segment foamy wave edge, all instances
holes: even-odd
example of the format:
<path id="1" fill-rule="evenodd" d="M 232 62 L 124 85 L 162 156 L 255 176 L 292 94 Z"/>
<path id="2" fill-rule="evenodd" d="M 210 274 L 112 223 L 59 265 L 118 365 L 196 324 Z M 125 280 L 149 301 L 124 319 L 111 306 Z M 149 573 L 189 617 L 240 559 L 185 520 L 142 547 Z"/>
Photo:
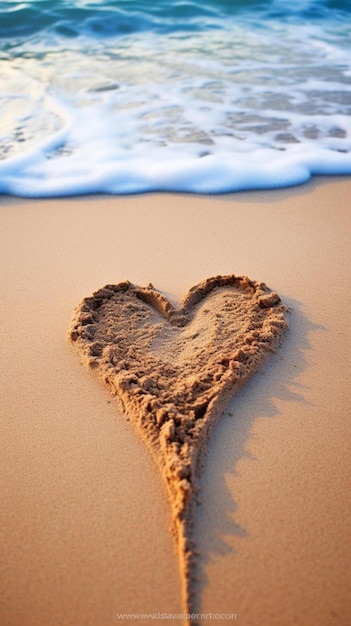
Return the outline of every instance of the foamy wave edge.
<path id="1" fill-rule="evenodd" d="M 270 149 L 262 149 L 243 154 L 233 154 L 209 155 L 202 158 L 170 158 L 163 161 L 148 161 L 132 158 L 114 162 L 82 163 L 73 158 L 51 159 L 38 163 L 37 155 L 31 154 L 14 157 L 0 164 L 0 193 L 25 197 L 53 197 L 75 195 L 85 195 L 97 193 L 119 195 L 156 191 L 189 192 L 200 194 L 214 194 L 248 190 L 282 188 L 302 184 L 309 180 L 313 175 L 351 175 L 351 153 L 343 153 L 304 145 L 292 147 L 284 152 Z"/>

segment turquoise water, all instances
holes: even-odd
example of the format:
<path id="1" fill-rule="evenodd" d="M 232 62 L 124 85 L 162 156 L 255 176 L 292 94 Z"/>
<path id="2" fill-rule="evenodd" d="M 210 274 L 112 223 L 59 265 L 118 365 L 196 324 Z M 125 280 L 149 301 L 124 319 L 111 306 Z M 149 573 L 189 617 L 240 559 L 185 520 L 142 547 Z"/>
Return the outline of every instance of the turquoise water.
<path id="1" fill-rule="evenodd" d="M 155 190 L 186 191 L 210 193 L 247 189 L 281 187 L 302 183 L 315 174 L 351 174 L 351 1 L 295 0 L 294 4 L 283 0 L 213 0 L 191 1 L 161 0 L 149 3 L 133 0 L 106 1 L 34 0 L 27 2 L 0 1 L 0 193 L 37 197 L 102 192 L 119 194 Z"/>

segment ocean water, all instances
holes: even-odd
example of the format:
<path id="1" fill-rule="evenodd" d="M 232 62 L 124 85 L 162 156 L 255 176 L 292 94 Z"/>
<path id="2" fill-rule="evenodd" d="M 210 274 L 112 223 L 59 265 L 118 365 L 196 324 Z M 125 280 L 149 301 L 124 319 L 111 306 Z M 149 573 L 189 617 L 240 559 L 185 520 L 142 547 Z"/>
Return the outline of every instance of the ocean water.
<path id="1" fill-rule="evenodd" d="M 158 190 L 216 193 L 237 190 L 282 187 L 303 183 L 315 174 L 351 174 L 351 0 L 118 0 L 35 0 L 19 2 L 0 0 L 0 193 L 38 197 L 102 192 L 119 194 Z"/>

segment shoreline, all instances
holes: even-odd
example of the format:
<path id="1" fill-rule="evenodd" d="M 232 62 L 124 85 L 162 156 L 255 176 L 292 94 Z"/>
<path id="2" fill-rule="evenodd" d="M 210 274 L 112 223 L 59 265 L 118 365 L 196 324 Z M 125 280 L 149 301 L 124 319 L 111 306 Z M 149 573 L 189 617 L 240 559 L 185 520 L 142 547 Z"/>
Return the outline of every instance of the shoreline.
<path id="1" fill-rule="evenodd" d="M 300 187 L 212 196 L 164 193 L 128 196 L 101 196 L 32 200 L 1 196 L 0 201 L 4 315 L 1 333 L 6 366 L 2 372 L 4 448 L 2 462 L 5 526 L 2 623 L 8 626 L 36 625 L 109 626 L 117 621 L 117 612 L 181 613 L 181 595 L 175 547 L 169 531 L 171 516 L 165 487 L 148 450 L 107 393 L 80 365 L 66 338 L 73 310 L 80 300 L 105 284 L 127 279 L 140 285 L 151 283 L 175 304 L 191 286 L 212 275 L 233 273 L 266 282 L 290 308 L 290 331 L 276 355 L 239 391 L 212 434 L 201 482 L 202 505 L 197 508 L 196 524 L 201 557 L 199 565 L 201 612 L 236 613 L 238 622 L 244 626 L 316 623 L 320 626 L 346 626 L 350 611 L 347 581 L 347 477 L 351 465 L 346 456 L 348 395 L 347 344 L 351 325 L 347 309 L 351 180 L 347 177 L 317 178 Z"/>

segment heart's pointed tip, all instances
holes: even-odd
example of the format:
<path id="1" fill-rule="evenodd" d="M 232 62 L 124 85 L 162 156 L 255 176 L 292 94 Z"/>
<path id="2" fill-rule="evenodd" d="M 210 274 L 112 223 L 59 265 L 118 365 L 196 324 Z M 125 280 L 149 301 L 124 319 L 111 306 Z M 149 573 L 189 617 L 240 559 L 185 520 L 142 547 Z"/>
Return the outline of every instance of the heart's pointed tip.
<path id="1" fill-rule="evenodd" d="M 182 566 L 182 560 L 180 557 L 181 575 L 183 587 L 183 600 L 184 624 L 188 626 L 200 626 L 199 617 L 197 610 L 197 586 L 199 583 L 199 578 L 195 576 L 194 569 L 194 554 L 192 554 L 191 562 L 187 562 Z"/>

